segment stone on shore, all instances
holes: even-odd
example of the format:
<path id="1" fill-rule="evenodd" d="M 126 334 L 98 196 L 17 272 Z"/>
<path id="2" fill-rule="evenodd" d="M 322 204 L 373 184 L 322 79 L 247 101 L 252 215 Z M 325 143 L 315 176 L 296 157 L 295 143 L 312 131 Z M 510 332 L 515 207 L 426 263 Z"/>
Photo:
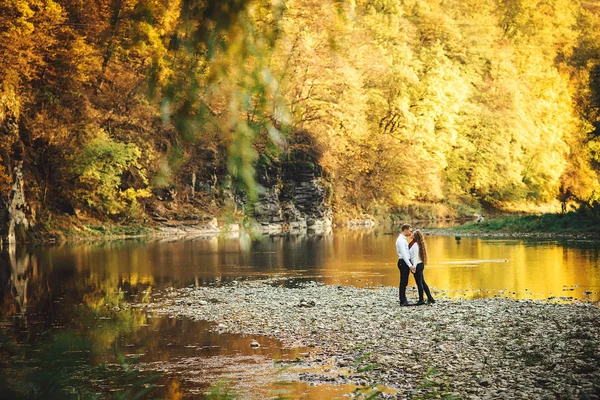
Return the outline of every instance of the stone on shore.
<path id="1" fill-rule="evenodd" d="M 281 281 L 265 280 L 215 287 L 187 288 L 162 292 L 155 297 L 155 303 L 143 307 L 156 313 L 215 322 L 215 331 L 276 337 L 289 347 L 307 347 L 313 350 L 301 361 L 307 366 L 333 365 L 341 370 L 338 375 L 324 375 L 317 372 L 302 374 L 301 379 L 314 382 L 353 383 L 361 385 L 380 383 L 396 391 L 384 396 L 403 398 L 451 395 L 460 398 L 485 399 L 505 398 L 526 399 L 574 398 L 597 398 L 600 394 L 600 310 L 596 304 L 588 303 L 563 304 L 549 301 L 520 301 L 505 299 L 447 300 L 439 299 L 434 306 L 398 307 L 398 288 L 365 289 L 309 283 L 295 288 L 282 287 Z"/>

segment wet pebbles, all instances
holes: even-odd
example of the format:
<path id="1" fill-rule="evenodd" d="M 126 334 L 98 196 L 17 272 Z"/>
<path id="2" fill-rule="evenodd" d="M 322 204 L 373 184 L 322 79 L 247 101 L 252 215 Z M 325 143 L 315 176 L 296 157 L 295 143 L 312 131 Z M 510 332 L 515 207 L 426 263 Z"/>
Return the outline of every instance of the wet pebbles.
<path id="1" fill-rule="evenodd" d="M 365 386 L 381 384 L 390 389 L 381 396 L 403 398 L 434 398 L 451 397 L 469 399 L 550 399 L 561 398 L 600 399 L 600 308 L 594 303 L 559 304 L 550 302 L 522 301 L 505 299 L 441 300 L 430 306 L 400 307 L 398 303 L 398 289 L 387 287 L 368 289 L 310 283 L 294 288 L 279 285 L 276 281 L 267 280 L 231 284 L 226 286 L 173 289 L 157 294 L 153 304 L 138 304 L 149 312 L 216 322 L 214 330 L 253 336 L 260 346 L 260 334 L 276 337 L 288 346 L 312 348 L 299 364 L 314 367 L 300 378 L 313 382 L 345 383 L 350 382 Z"/>

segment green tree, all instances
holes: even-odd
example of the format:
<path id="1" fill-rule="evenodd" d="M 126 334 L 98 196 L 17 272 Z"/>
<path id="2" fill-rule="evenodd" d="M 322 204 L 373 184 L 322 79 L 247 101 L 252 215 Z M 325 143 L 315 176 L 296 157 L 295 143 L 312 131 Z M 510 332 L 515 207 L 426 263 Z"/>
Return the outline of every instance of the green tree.
<path id="1" fill-rule="evenodd" d="M 147 187 L 148 181 L 143 168 L 138 161 L 141 155 L 140 149 L 135 144 L 125 144 L 113 141 L 104 131 L 98 131 L 80 152 L 74 155 L 72 161 L 73 172 L 76 176 L 78 182 L 76 186 L 78 191 L 77 198 L 81 199 L 89 207 L 94 210 L 106 213 L 110 215 L 120 213 L 127 209 L 136 207 L 138 198 L 148 197 L 150 193 Z M 136 177 L 142 187 L 125 187 L 122 176 L 126 172 Z"/>

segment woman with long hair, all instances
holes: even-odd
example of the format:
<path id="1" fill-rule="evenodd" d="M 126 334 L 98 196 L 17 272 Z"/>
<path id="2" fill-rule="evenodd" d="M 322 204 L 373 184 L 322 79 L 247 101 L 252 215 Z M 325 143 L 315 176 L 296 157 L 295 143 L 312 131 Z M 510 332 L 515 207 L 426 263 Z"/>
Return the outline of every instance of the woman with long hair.
<path id="1" fill-rule="evenodd" d="M 419 299 L 417 305 L 425 304 L 424 297 L 424 293 L 426 294 L 428 299 L 427 303 L 430 304 L 436 303 L 432 296 L 429 288 L 424 278 L 424 267 L 428 260 L 427 249 L 423 235 L 419 229 L 413 232 L 413 243 L 409 250 L 412 265 L 416 266 L 416 270 L 414 273 L 415 280 L 417 284 Z"/>

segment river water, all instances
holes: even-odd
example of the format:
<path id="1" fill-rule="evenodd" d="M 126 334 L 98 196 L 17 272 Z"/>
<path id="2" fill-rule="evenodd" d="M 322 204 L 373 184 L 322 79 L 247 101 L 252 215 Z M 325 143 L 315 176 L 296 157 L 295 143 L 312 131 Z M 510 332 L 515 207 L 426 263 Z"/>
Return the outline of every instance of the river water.
<path id="1" fill-rule="evenodd" d="M 0 392 L 7 398 L 94 398 L 97 393 L 103 398 L 134 397 L 137 393 L 142 398 L 202 398 L 206 390 L 234 392 L 241 397 L 281 397 L 311 399 L 335 398 L 356 390 L 353 386 L 311 385 L 297 382 L 298 370 L 292 373 L 278 366 L 278 361 L 296 359 L 309 349 L 283 349 L 275 339 L 261 338 L 259 349 L 249 346 L 254 338 L 211 333 L 209 323 L 157 317 L 127 307 L 128 303 L 149 301 L 162 289 L 219 284 L 250 279 L 274 278 L 289 286 L 308 280 L 333 285 L 350 285 L 362 287 L 397 286 L 399 279 L 394 245 L 398 232 L 374 231 L 346 231 L 325 235 L 251 236 L 151 240 L 145 239 L 27 248 L 4 248 L 0 254 Z M 425 271 L 425 277 L 437 298 L 475 298 L 499 296 L 520 299 L 550 299 L 554 301 L 600 301 L 600 243 L 595 241 L 508 239 L 438 236 L 425 236 L 431 260 Z M 409 291 L 409 301 L 415 301 L 415 291 Z"/>

